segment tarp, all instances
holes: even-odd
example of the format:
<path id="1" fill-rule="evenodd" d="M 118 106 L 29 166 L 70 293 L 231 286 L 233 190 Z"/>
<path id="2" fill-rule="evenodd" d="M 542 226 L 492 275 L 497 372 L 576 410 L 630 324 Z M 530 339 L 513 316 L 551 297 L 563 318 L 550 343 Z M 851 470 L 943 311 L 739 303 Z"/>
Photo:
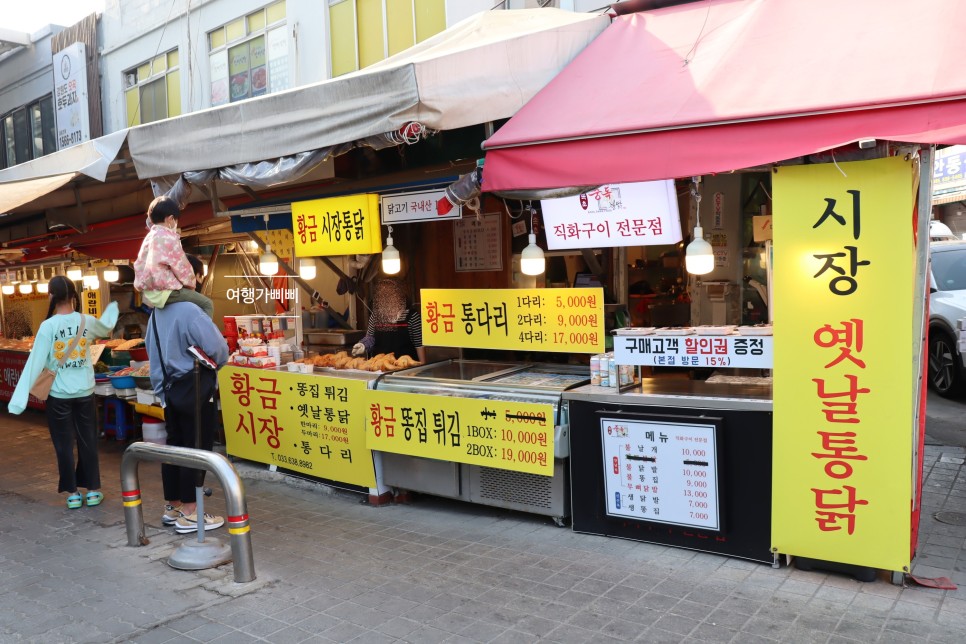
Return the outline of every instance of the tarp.
<path id="1" fill-rule="evenodd" d="M 745 168 L 810 154 L 867 138 L 924 143 L 958 143 L 966 141 L 966 68 L 956 62 L 966 54 L 966 43 L 952 26 L 966 24 L 966 2 L 935 0 L 917 5 L 875 0 L 710 0 L 620 17 L 488 141 L 482 188 L 489 191 L 548 188 L 682 177 Z"/>
<path id="2" fill-rule="evenodd" d="M 44 177 L 0 184 L 0 213 L 5 213 L 45 195 L 61 187 L 76 177 L 78 173 L 70 172 L 49 177 Z"/>
<path id="3" fill-rule="evenodd" d="M 304 87 L 255 98 L 132 128 L 129 135 L 129 147 L 139 178 L 150 178 L 271 159 L 396 132 L 413 121 L 433 130 L 448 130 L 510 117 L 565 66 L 570 60 L 609 25 L 608 17 L 551 9 L 523 10 L 481 12 L 395 56 L 357 72 Z"/>

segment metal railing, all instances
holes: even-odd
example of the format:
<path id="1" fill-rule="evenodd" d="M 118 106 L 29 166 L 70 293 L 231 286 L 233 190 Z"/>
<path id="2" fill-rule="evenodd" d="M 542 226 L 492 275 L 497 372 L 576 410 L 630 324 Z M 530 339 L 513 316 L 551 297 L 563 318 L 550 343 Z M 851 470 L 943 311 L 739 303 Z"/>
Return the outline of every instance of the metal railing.
<path id="1" fill-rule="evenodd" d="M 218 478 L 224 491 L 228 515 L 226 518 L 233 561 L 235 582 L 241 583 L 252 582 L 255 578 L 249 520 L 242 481 L 234 468 L 224 455 L 204 450 L 139 442 L 135 442 L 126 449 L 122 457 L 120 470 L 122 498 L 129 546 L 135 547 L 146 545 L 141 496 L 137 469 L 139 461 L 151 461 L 210 471 Z"/>

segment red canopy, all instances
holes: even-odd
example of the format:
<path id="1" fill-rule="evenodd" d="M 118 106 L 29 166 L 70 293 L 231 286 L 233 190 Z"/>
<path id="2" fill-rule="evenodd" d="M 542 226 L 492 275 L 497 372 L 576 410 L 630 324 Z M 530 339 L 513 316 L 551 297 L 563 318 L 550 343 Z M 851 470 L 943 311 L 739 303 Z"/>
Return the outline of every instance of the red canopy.
<path id="1" fill-rule="evenodd" d="M 966 42 L 956 30 L 966 22 L 966 4 L 955 0 L 935 0 L 915 5 L 877 0 L 709 0 L 619 17 L 487 142 L 483 188 L 489 191 L 562 187 L 681 177 L 744 168 L 801 156 L 868 138 L 925 143 L 966 143 L 966 68 L 960 62 L 966 55 Z"/>

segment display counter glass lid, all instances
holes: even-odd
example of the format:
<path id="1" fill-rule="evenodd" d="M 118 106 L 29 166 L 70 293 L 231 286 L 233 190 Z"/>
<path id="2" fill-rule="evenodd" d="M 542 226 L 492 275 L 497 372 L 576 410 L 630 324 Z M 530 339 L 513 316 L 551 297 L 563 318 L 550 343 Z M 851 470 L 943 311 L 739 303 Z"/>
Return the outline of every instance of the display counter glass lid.
<path id="1" fill-rule="evenodd" d="M 497 375 L 519 370 L 526 365 L 510 363 L 483 361 L 463 360 L 447 360 L 409 369 L 392 374 L 390 378 L 426 378 L 442 380 L 465 381 L 476 381 L 487 380 Z"/>

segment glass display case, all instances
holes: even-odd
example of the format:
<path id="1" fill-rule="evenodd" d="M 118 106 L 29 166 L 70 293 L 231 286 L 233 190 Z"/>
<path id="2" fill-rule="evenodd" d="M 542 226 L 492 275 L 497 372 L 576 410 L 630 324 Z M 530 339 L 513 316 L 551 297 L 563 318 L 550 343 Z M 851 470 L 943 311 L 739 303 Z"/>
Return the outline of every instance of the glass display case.
<path id="1" fill-rule="evenodd" d="M 554 459 L 553 476 L 548 476 L 384 452 L 380 453 L 385 484 L 404 490 L 420 492 L 492 506 L 550 516 L 561 526 L 570 515 L 569 466 L 570 446 L 568 406 L 561 396 L 565 390 L 589 383 L 589 374 L 585 366 L 457 360 L 447 360 L 382 376 L 374 384 L 374 389 L 428 395 L 550 404 L 553 409 L 554 433 Z"/>

